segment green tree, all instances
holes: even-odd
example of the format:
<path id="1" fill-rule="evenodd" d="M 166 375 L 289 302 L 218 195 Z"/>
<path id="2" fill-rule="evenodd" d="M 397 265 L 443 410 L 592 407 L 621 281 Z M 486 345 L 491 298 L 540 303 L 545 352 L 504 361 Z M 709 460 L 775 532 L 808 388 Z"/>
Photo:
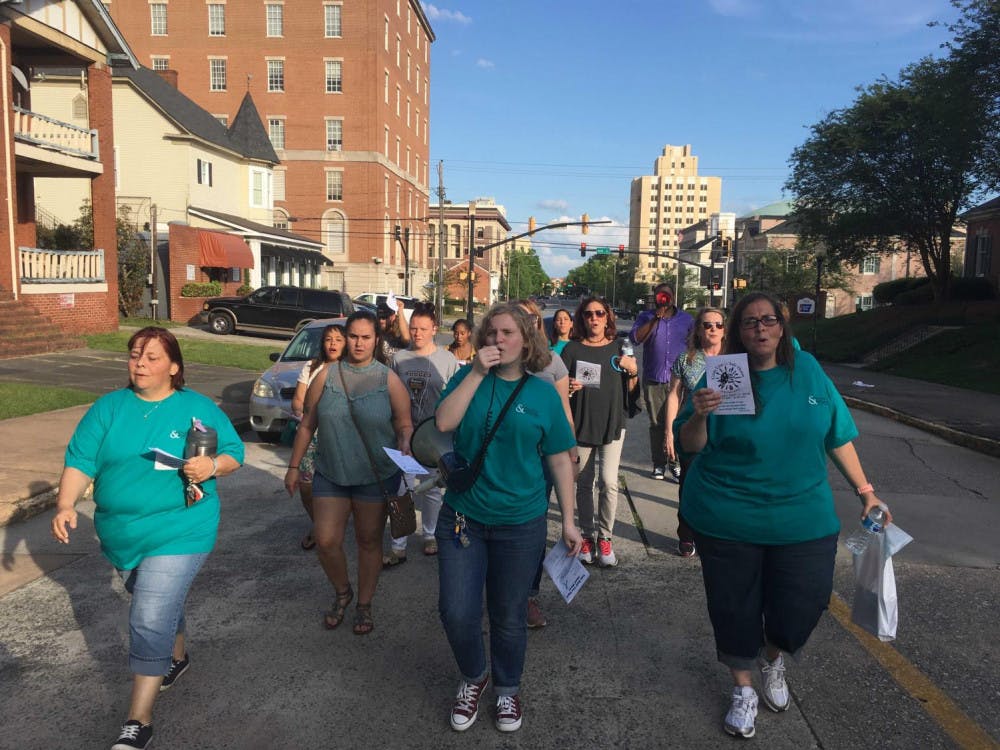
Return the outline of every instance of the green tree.
<path id="1" fill-rule="evenodd" d="M 816 284 L 816 251 L 798 248 L 794 250 L 775 250 L 743 254 L 744 264 L 742 277 L 747 279 L 746 291 L 764 291 L 780 299 L 790 299 L 803 292 L 814 291 Z M 834 258 L 824 259 L 819 286 L 824 289 L 841 289 L 851 293 L 850 275 L 845 269 L 845 265 Z"/>
<path id="2" fill-rule="evenodd" d="M 606 298 L 616 307 L 635 308 L 636 300 L 645 298 L 649 291 L 649 285 L 635 281 L 636 261 L 634 256 L 628 256 L 622 261 L 615 252 L 607 255 L 593 255 L 582 265 L 570 270 L 566 278 L 566 286 L 573 285 L 589 289 L 591 293 Z"/>
<path id="3" fill-rule="evenodd" d="M 538 257 L 533 250 L 516 250 L 509 253 L 506 259 L 500 281 L 500 294 L 508 299 L 519 299 L 551 293 L 552 287 L 551 279 L 544 271 Z"/>
<path id="4" fill-rule="evenodd" d="M 984 122 L 990 110 L 983 87 L 970 86 L 969 69 L 950 60 L 925 59 L 904 69 L 896 82 L 884 79 L 861 90 L 852 106 L 835 111 L 811 129 L 812 136 L 794 151 L 790 161 L 793 173 L 785 186 L 796 195 L 796 213 L 805 240 L 824 244 L 831 261 L 859 263 L 870 253 L 889 253 L 901 240 L 917 251 L 938 300 L 947 298 L 951 272 L 950 254 L 952 229 L 958 212 L 969 204 L 980 187 L 979 176 L 986 173 L 990 125 Z"/>

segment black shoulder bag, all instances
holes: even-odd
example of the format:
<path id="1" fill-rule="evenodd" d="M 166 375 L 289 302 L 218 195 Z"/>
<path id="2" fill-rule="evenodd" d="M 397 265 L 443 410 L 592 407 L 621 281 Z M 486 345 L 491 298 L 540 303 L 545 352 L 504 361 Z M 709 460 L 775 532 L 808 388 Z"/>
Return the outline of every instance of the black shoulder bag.
<path id="1" fill-rule="evenodd" d="M 453 451 L 443 454 L 438 462 L 438 468 L 448 490 L 455 492 L 464 493 L 473 487 L 481 472 L 487 449 L 509 408 L 523 387 L 530 375 L 525 373 L 504 405 L 495 423 L 486 437 L 482 446 L 476 458 L 471 466 L 460 456 Z"/>

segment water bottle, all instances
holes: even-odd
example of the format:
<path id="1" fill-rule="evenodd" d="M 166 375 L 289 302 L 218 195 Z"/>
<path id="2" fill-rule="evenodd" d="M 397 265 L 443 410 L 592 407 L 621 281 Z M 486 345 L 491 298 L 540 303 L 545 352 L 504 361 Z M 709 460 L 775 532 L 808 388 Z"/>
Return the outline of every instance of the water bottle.
<path id="1" fill-rule="evenodd" d="M 630 339 L 624 338 L 621 347 L 621 356 L 634 357 L 634 347 Z"/>
<path id="2" fill-rule="evenodd" d="M 876 505 L 868 514 L 854 533 L 845 540 L 845 546 L 855 555 L 863 553 L 876 534 L 882 532 L 885 518 L 885 512 L 882 507 Z"/>

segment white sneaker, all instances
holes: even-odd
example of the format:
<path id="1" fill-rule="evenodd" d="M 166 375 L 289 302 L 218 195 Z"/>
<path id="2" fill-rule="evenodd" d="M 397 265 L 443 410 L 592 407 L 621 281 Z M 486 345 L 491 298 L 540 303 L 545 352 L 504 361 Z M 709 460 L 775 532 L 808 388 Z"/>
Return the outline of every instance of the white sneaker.
<path id="1" fill-rule="evenodd" d="M 591 538 L 584 536 L 580 551 L 578 554 L 578 558 L 582 564 L 591 565 L 594 561 L 594 543 Z"/>
<path id="2" fill-rule="evenodd" d="M 779 654 L 774 661 L 768 661 L 763 654 L 758 660 L 761 673 L 763 687 L 762 696 L 765 703 L 772 711 L 781 712 L 789 709 L 790 695 L 784 674 L 785 668 L 782 654 Z"/>
<path id="3" fill-rule="evenodd" d="M 756 693 L 751 686 L 744 687 L 734 687 L 731 699 L 731 705 L 724 721 L 724 730 L 730 735 L 750 738 L 754 736 L 755 730 L 754 722 L 757 714 L 758 698 Z"/>
<path id="4" fill-rule="evenodd" d="M 598 562 L 601 567 L 612 567 L 617 566 L 618 560 L 613 550 L 611 540 L 604 538 L 598 539 Z"/>

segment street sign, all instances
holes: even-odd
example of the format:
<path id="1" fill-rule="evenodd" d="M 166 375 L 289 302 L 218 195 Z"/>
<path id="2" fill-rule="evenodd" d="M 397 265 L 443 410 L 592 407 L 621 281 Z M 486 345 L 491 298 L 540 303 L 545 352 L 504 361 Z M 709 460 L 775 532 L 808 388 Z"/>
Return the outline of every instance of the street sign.
<path id="1" fill-rule="evenodd" d="M 815 301 L 810 298 L 800 298 L 797 303 L 797 312 L 801 315 L 812 315 L 815 311 Z"/>
<path id="2" fill-rule="evenodd" d="M 596 255 L 606 255 L 610 254 L 610 247 L 598 247 L 594 249 Z"/>

